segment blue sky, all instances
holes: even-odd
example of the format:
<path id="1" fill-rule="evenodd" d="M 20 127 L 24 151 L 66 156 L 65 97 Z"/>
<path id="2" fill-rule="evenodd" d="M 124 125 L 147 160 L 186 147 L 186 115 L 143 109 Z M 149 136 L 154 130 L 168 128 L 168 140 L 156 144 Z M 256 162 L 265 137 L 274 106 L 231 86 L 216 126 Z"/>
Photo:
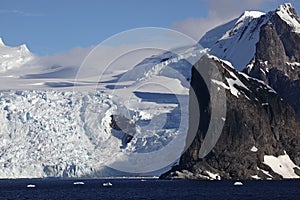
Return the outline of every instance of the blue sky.
<path id="1" fill-rule="evenodd" d="M 97 44 L 111 36 L 118 33 L 132 28 L 149 27 L 160 27 L 176 29 L 189 35 L 198 40 L 206 30 L 240 15 L 245 10 L 257 10 L 266 11 L 273 10 L 280 4 L 286 2 L 281 0 L 190 0 L 183 1 L 177 0 L 153 0 L 149 1 L 143 0 L 75 0 L 0 0 L 0 25 L 1 23 L 0 36 L 7 45 L 15 46 L 25 43 L 33 53 L 40 55 L 51 55 L 67 51 L 75 47 L 88 47 Z M 300 11 L 300 3 L 296 0 L 290 1 L 299 13 Z"/>

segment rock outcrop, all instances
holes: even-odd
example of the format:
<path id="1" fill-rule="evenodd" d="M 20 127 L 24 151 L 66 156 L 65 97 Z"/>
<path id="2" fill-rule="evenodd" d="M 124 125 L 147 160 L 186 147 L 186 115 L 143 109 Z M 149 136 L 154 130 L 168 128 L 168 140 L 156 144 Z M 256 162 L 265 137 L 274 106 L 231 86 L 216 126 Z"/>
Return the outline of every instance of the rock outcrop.
<path id="1" fill-rule="evenodd" d="M 300 118 L 300 33 L 298 29 L 300 26 L 300 21 L 294 8 L 289 4 L 285 4 L 281 6 L 274 12 L 269 13 L 269 19 L 267 23 L 261 27 L 260 31 L 259 40 L 256 45 L 256 49 L 254 57 L 251 63 L 243 71 L 251 76 L 259 79 L 270 85 L 277 93 L 293 107 L 296 112 L 299 120 Z M 293 25 L 286 20 L 283 20 L 288 17 L 290 20 L 294 20 Z"/>
<path id="2" fill-rule="evenodd" d="M 300 21 L 295 10 L 291 4 L 287 3 L 279 6 L 276 10 L 265 13 L 254 11 L 245 11 L 240 17 L 209 31 L 203 36 L 199 42 L 202 46 L 209 49 L 210 54 L 231 62 L 236 69 L 244 72 L 250 76 L 262 80 L 268 84 L 286 101 L 291 105 L 296 112 L 300 121 L 300 30 Z"/>
<path id="3" fill-rule="evenodd" d="M 214 57 L 204 57 L 193 67 L 192 74 L 191 86 L 195 92 L 198 99 L 198 105 L 193 104 L 190 100 L 190 110 L 199 107 L 199 111 L 202 119 L 199 123 L 196 136 L 191 145 L 183 154 L 180 159 L 179 165 L 172 168 L 172 170 L 162 175 L 161 178 L 174 179 L 178 178 L 195 179 L 276 179 L 286 178 L 285 174 L 276 173 L 266 161 L 266 156 L 271 155 L 275 158 L 281 155 L 287 155 L 295 165 L 300 166 L 300 126 L 295 113 L 291 106 L 284 101 L 281 97 L 268 86 L 262 82 L 249 77 L 244 74 L 237 71 L 218 58 Z M 203 158 L 199 157 L 199 151 L 206 137 L 208 124 L 210 123 L 210 114 L 214 99 L 206 98 L 207 90 L 198 72 L 201 67 L 208 68 L 217 67 L 222 77 L 222 83 L 216 82 L 206 87 L 224 87 L 226 90 L 226 102 L 227 106 L 226 119 L 222 132 L 216 144 L 209 154 Z M 291 172 L 295 177 L 299 175 L 299 167 L 294 167 Z M 190 123 L 193 121 L 190 114 Z M 214 73 L 209 75 L 213 77 Z"/>
<path id="4" fill-rule="evenodd" d="M 125 148 L 130 141 L 131 141 L 133 137 L 136 132 L 136 128 L 134 123 L 130 120 L 123 116 L 117 115 L 111 115 L 111 120 L 110 127 L 114 130 L 112 133 L 114 136 L 122 140 L 122 148 Z"/>

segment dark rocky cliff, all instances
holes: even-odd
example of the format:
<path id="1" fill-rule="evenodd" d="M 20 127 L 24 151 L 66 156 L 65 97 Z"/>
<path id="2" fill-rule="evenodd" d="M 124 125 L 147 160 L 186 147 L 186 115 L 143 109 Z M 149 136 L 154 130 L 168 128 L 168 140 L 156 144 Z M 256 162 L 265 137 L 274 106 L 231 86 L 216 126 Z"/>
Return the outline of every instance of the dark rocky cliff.
<path id="1" fill-rule="evenodd" d="M 178 178 L 197 179 L 253 179 L 254 177 L 262 179 L 281 179 L 282 175 L 274 172 L 269 166 L 264 163 L 264 155 L 270 155 L 277 156 L 287 153 L 296 165 L 300 166 L 300 127 L 294 110 L 276 93 L 267 85 L 257 80 L 242 74 L 215 57 L 204 57 L 193 67 L 191 85 L 196 94 L 190 93 L 190 100 L 194 94 L 198 99 L 198 105 L 190 101 L 190 111 L 198 107 L 201 117 L 198 126 L 196 136 L 189 148 L 183 154 L 180 159 L 179 165 L 171 170 L 160 177 L 174 179 Z M 222 132 L 216 144 L 210 153 L 203 158 L 199 158 L 199 151 L 207 133 L 207 128 L 210 121 L 211 113 L 211 109 L 214 99 L 211 99 L 207 91 L 207 87 L 216 87 L 216 84 L 212 83 L 206 86 L 198 72 L 202 68 L 210 68 L 217 67 L 220 73 L 223 85 L 219 83 L 218 87 L 222 86 L 226 88 L 226 102 L 227 106 L 226 119 Z M 294 168 L 294 173 L 300 175 L 299 168 Z M 234 84 L 230 85 L 230 81 L 237 83 L 241 82 L 243 84 Z M 193 123 L 192 115 L 190 114 L 190 123 Z M 233 90 L 238 90 L 237 95 L 234 95 Z M 210 74 L 211 78 L 215 74 Z"/>
<path id="2" fill-rule="evenodd" d="M 255 55 L 251 63 L 246 68 L 244 72 L 251 76 L 262 80 L 276 90 L 280 96 L 292 106 L 297 114 L 299 120 L 300 118 L 300 33 L 296 31 L 294 27 L 289 24 L 279 16 L 280 9 L 278 9 L 274 12 L 269 12 L 269 19 L 267 23 L 261 27 L 260 31 L 259 40 L 256 46 L 256 50 Z M 291 18 L 296 20 L 295 23 L 299 23 L 300 21 L 294 8 L 289 4 L 285 4 L 280 7 L 289 14 Z"/>

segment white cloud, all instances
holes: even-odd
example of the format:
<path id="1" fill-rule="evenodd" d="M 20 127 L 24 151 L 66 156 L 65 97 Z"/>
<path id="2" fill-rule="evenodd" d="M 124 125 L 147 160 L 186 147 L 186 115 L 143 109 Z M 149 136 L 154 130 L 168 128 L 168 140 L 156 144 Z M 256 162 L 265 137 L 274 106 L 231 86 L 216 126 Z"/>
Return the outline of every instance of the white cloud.
<path id="1" fill-rule="evenodd" d="M 206 32 L 212 28 L 217 26 L 229 20 L 224 19 L 221 19 L 214 17 L 209 17 L 205 18 L 191 18 L 181 21 L 174 23 L 171 28 L 175 30 L 179 31 L 189 36 L 198 41 Z"/>
<path id="2" fill-rule="evenodd" d="M 30 64 L 35 68 L 30 70 L 32 72 L 29 74 L 42 74 L 64 69 L 74 69 L 71 71 L 78 71 L 75 73 L 70 73 L 60 74 L 60 77 L 63 77 L 67 79 L 74 79 L 76 75 L 76 80 L 84 80 L 88 78 L 89 81 L 99 81 L 99 78 L 104 74 L 119 73 L 124 70 L 128 70 L 132 68 L 143 60 L 143 59 L 151 57 L 153 55 L 158 55 L 166 51 L 161 48 L 155 48 L 155 46 L 146 46 L 141 44 L 139 45 L 127 45 L 112 47 L 113 46 L 100 45 L 96 47 L 92 46 L 87 48 L 77 47 L 70 50 L 66 52 L 50 56 L 46 56 L 38 58 Z"/>
<path id="3" fill-rule="evenodd" d="M 42 16 L 42 14 L 35 13 L 25 12 L 20 10 L 12 9 L 14 10 L 4 9 L 0 9 L 0 14 L 14 14 L 23 16 L 28 17 L 35 17 Z"/>
<path id="4" fill-rule="evenodd" d="M 105 72 L 105 73 L 109 73 L 126 70 L 130 69 L 139 63 L 144 59 L 152 56 L 161 54 L 167 51 L 176 51 L 175 49 L 179 47 L 195 45 L 196 41 L 184 35 L 172 30 L 163 28 L 145 27 L 147 28 L 133 29 L 115 35 L 106 40 L 99 45 L 86 48 L 77 47 L 72 49 L 67 52 L 51 56 L 45 56 L 38 59 L 37 63 L 34 63 L 35 66 L 41 66 L 42 70 L 41 71 L 45 73 L 60 66 L 70 69 L 78 70 L 77 77 L 81 78 L 92 77 L 98 77 Z"/>
<path id="5" fill-rule="evenodd" d="M 77 47 L 73 48 L 66 52 L 61 53 L 54 55 L 41 57 L 39 60 L 39 63 L 43 65 L 41 66 L 45 66 L 50 67 L 54 65 L 65 66 L 69 67 L 72 66 L 80 66 L 84 59 L 88 54 L 94 47 L 93 46 L 85 48 L 79 47 Z"/>

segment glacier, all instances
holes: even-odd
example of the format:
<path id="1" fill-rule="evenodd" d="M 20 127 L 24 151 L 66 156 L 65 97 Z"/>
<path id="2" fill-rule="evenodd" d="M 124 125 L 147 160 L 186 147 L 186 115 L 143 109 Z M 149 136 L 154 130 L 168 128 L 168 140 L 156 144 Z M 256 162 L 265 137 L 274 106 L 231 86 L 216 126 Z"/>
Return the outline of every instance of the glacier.
<path id="1" fill-rule="evenodd" d="M 184 136 L 182 131 L 177 131 L 173 128 L 156 127 L 154 134 L 146 133 L 135 137 L 128 145 L 126 149 L 122 149 L 121 140 L 112 135 L 110 126 L 112 114 L 118 114 L 118 112 L 123 112 L 117 104 L 113 100 L 112 96 L 100 91 L 95 93 L 85 94 L 63 91 L 23 91 L 2 91 L 0 101 L 0 116 L 2 124 L 0 127 L 1 154 L 0 159 L 0 177 L 19 178 L 26 178 L 30 177 L 34 178 L 52 176 L 57 177 L 75 177 L 90 176 L 103 168 L 132 153 L 136 152 L 140 153 L 156 151 L 163 147 L 179 135 Z M 141 122 L 148 118 L 143 112 L 135 111 L 131 111 L 132 116 L 137 122 Z M 160 168 L 166 167 L 163 164 Z M 142 157 L 147 158 L 144 154 Z M 155 169 L 149 168 L 150 171 Z M 139 126 L 140 129 L 144 127 Z"/>
<path id="2" fill-rule="evenodd" d="M 147 175 L 160 170 L 166 171 L 177 162 L 185 148 L 185 139 L 188 127 L 189 81 L 191 77 L 191 66 L 207 51 L 197 46 L 180 48 L 172 52 L 168 51 L 144 60 L 127 71 L 114 71 L 102 77 L 106 81 L 88 84 L 81 79 L 76 79 L 77 83 L 71 80 L 73 75 L 70 66 L 56 66 L 45 68 L 53 74 L 46 73 L 36 66 L 37 60 L 24 45 L 20 47 L 8 47 L 1 43 L 0 53 L 4 55 L 9 48 L 11 58 L 23 57 L 29 59 L 18 65 L 9 64 L 13 68 L 6 68 L 0 74 L 2 81 L 7 83 L 3 88 L 13 86 L 13 89 L 1 89 L 0 94 L 0 141 L 1 145 L 0 166 L 0 178 L 77 177 L 93 177 L 114 176 L 122 174 L 130 176 L 138 176 Z M 111 125 L 113 115 L 126 117 L 135 125 L 135 133 L 130 141 L 124 145 L 122 138 L 126 133 L 122 130 L 114 130 Z M 20 68 L 26 69 L 25 73 Z"/>

